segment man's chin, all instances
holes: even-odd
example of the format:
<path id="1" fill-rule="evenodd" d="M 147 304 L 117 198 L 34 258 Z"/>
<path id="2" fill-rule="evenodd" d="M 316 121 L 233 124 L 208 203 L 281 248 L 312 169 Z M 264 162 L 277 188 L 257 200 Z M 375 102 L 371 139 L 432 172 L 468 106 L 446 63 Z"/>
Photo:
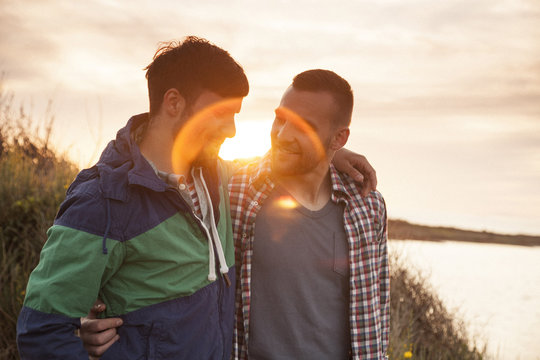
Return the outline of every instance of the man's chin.
<path id="1" fill-rule="evenodd" d="M 273 161 L 281 163 L 297 163 L 302 160 L 301 154 L 293 152 L 289 152 L 278 149 L 279 150 L 273 150 L 272 153 Z"/>
<path id="2" fill-rule="evenodd" d="M 300 172 L 299 170 L 300 166 L 296 162 L 286 161 L 282 158 L 278 156 L 272 156 L 272 171 L 275 175 L 282 176 L 287 176 L 296 175 Z"/>
<path id="3" fill-rule="evenodd" d="M 198 165 L 202 165 L 215 162 L 218 159 L 219 155 L 219 149 L 216 151 L 207 151 L 200 154 L 199 155 L 194 162 L 194 163 Z"/>
<path id="4" fill-rule="evenodd" d="M 214 154 L 206 154 L 199 156 L 196 160 L 196 162 L 198 162 L 202 163 L 210 161 L 214 161 L 218 158 L 218 154 L 216 153 L 212 153 Z"/>

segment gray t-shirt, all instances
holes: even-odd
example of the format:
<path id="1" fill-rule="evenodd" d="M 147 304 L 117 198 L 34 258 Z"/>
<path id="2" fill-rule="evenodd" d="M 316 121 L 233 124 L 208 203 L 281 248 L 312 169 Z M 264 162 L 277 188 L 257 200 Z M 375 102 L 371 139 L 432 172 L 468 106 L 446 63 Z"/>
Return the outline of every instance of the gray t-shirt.
<path id="1" fill-rule="evenodd" d="M 330 201 L 320 211 L 311 211 L 301 206 L 291 207 L 291 196 L 279 186 L 264 204 L 256 219 L 252 266 L 252 284 L 248 354 L 250 359 L 348 359 L 350 347 L 349 314 L 349 282 L 348 245 L 343 223 L 343 206 Z"/>

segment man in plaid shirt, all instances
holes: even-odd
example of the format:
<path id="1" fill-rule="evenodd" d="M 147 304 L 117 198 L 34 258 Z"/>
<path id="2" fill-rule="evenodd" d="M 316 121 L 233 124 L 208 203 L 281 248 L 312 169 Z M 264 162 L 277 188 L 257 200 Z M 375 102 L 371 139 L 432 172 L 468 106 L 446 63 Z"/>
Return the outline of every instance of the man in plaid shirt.
<path id="1" fill-rule="evenodd" d="M 272 129 L 272 150 L 259 162 L 248 165 L 232 177 L 229 186 L 236 254 L 237 284 L 234 359 L 336 359 L 340 358 L 367 359 L 385 359 L 388 346 L 390 295 L 387 247 L 387 218 L 385 204 L 381 194 L 373 191 L 363 198 L 358 186 L 350 177 L 336 171 L 331 162 L 334 153 L 348 140 L 353 101 L 352 91 L 348 83 L 332 71 L 310 70 L 296 76 L 282 98 Z"/>

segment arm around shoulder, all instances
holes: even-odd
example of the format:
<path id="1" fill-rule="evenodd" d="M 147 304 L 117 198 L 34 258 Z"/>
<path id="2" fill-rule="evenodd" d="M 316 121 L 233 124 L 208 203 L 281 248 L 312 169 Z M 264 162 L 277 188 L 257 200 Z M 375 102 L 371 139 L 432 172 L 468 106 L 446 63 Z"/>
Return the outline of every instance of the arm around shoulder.
<path id="1" fill-rule="evenodd" d="M 370 164 L 365 156 L 353 152 L 345 148 L 341 148 L 336 152 L 332 161 L 337 170 L 347 174 L 358 183 L 362 184 L 362 196 L 367 196 L 370 192 L 375 190 L 377 186 L 377 178 L 375 169 Z"/>

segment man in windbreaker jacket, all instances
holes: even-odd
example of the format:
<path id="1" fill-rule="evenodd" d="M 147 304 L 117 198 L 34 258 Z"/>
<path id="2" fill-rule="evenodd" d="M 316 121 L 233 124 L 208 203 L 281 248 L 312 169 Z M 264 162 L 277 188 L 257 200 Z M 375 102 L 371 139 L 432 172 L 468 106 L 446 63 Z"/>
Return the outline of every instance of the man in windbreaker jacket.
<path id="1" fill-rule="evenodd" d="M 234 253 L 225 167 L 216 155 L 224 139 L 235 135 L 234 115 L 238 112 L 249 88 L 243 69 L 227 52 L 203 39 L 188 36 L 183 42 L 167 44 L 160 49 L 146 70 L 151 112 L 132 117 L 105 149 L 96 165 L 80 172 L 68 191 L 51 228 L 38 265 L 30 276 L 25 301 L 17 323 L 17 341 L 21 359 L 88 359 L 88 354 L 75 332 L 80 326 L 80 317 L 85 316 L 97 297 L 106 303 L 106 316 L 120 316 L 123 321 L 119 338 L 102 359 L 229 359 L 231 353 L 235 284 Z"/>

